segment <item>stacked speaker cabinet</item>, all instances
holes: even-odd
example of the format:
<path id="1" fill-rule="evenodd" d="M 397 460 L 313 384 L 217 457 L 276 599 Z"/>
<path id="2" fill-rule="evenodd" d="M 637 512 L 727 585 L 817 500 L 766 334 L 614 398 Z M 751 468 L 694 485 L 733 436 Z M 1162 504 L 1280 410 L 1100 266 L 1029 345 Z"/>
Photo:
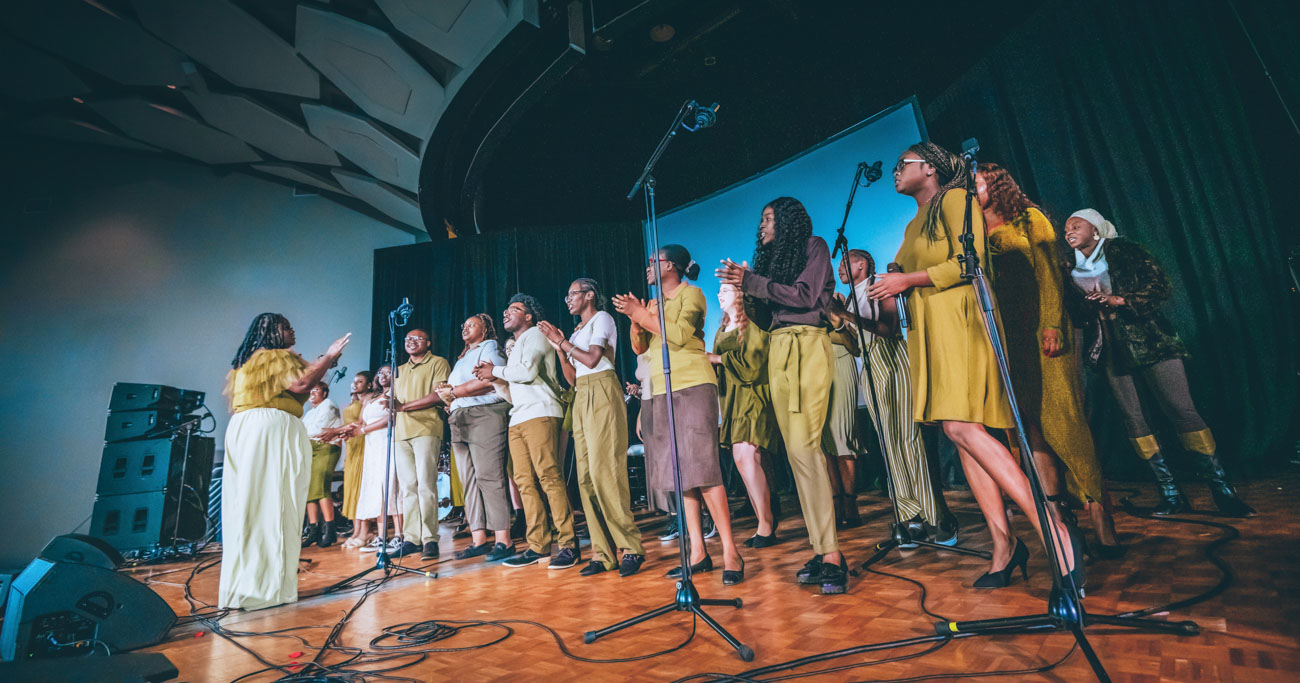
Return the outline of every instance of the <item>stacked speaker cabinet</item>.
<path id="1" fill-rule="evenodd" d="M 202 418 L 194 413 L 204 406 L 204 393 L 160 385 L 117 383 L 113 390 L 105 432 L 105 442 L 89 535 L 102 539 L 121 551 L 144 551 L 202 540 L 206 536 L 208 496 L 214 453 L 214 439 L 197 433 Z"/>

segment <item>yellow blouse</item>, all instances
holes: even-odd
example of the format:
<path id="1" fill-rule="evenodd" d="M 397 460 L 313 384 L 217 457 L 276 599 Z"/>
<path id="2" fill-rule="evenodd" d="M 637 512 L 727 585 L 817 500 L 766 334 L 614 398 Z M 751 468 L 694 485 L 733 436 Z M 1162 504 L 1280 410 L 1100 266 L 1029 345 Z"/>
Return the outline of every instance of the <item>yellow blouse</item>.
<path id="1" fill-rule="evenodd" d="M 298 354 L 288 349 L 258 349 L 240 368 L 231 370 L 228 374 L 224 393 L 230 401 L 232 413 L 258 408 L 272 408 L 287 412 L 300 418 L 303 413 L 303 405 L 308 393 L 297 394 L 289 391 L 288 387 L 300 377 L 307 364 Z"/>
<path id="2" fill-rule="evenodd" d="M 705 296 L 700 288 L 683 282 L 671 296 L 665 295 L 665 320 L 674 391 L 705 384 L 716 384 L 716 376 L 705 349 L 703 328 L 707 306 Z M 647 345 L 647 353 L 650 369 L 652 395 L 661 395 L 665 393 L 662 363 L 661 337 L 642 330 L 641 341 Z M 653 299 L 647 307 L 651 315 L 657 317 L 657 302 Z"/>

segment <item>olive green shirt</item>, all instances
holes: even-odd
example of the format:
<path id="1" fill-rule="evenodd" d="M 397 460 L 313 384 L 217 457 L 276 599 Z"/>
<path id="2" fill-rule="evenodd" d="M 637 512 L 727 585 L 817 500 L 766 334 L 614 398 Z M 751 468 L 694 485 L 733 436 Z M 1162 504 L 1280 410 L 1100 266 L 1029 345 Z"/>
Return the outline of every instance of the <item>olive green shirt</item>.
<path id="1" fill-rule="evenodd" d="M 429 395 L 437 385 L 447 380 L 450 373 L 450 366 L 447 360 L 431 353 L 426 353 L 418 363 L 410 359 L 399 367 L 394 391 L 398 402 L 405 404 Z M 437 407 L 433 406 L 425 409 L 408 412 L 398 412 L 395 437 L 399 439 L 408 439 L 421 436 L 433 436 L 441 438 L 444 434 L 443 419 Z"/>

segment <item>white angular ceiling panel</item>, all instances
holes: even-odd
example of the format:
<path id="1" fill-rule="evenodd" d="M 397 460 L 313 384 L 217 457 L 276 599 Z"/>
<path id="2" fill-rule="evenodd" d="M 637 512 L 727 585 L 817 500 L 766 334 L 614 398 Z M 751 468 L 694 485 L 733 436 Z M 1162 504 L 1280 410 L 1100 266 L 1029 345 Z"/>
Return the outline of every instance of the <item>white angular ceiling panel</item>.
<path id="1" fill-rule="evenodd" d="M 61 117 L 49 117 L 30 121 L 23 128 L 32 133 L 81 143 L 102 144 L 140 151 L 158 152 L 156 148 L 130 139 L 106 130 L 99 126 L 85 121 Z"/>
<path id="2" fill-rule="evenodd" d="M 249 166 L 256 170 L 283 178 L 302 185 L 310 186 L 340 194 L 347 194 L 333 179 L 313 173 L 290 164 L 278 163 L 262 163 Z"/>
<path id="3" fill-rule="evenodd" d="M 244 163 L 263 160 L 254 150 L 235 137 L 210 127 L 176 109 L 137 98 L 93 102 L 89 105 L 127 135 L 135 139 L 211 164 Z"/>
<path id="4" fill-rule="evenodd" d="M 298 8 L 295 40 L 302 55 L 362 109 L 371 116 L 409 134 L 425 140 L 445 106 L 444 88 L 386 33 L 375 28 L 330 12 L 300 4 Z"/>
<path id="5" fill-rule="evenodd" d="M 79 95 L 89 92 L 89 87 L 56 58 L 7 38 L 0 38 L 0 91 L 25 101 L 34 101 Z"/>
<path id="6" fill-rule="evenodd" d="M 398 221 L 414 228 L 423 229 L 421 212 L 417 202 L 404 194 L 373 178 L 339 169 L 333 169 L 332 173 L 340 183 L 348 192 Z"/>
<path id="7" fill-rule="evenodd" d="M 374 0 L 397 29 L 461 67 L 473 65 L 480 53 L 492 44 L 491 37 L 506 30 L 507 12 L 500 0 L 444 0 L 437 2 L 422 0 Z"/>
<path id="8" fill-rule="evenodd" d="M 331 148 L 313 137 L 302 126 L 264 106 L 247 96 L 192 91 L 186 90 L 184 94 L 206 122 L 237 137 L 282 160 L 336 166 L 341 163 Z"/>
<path id="9" fill-rule="evenodd" d="M 320 75 L 299 57 L 295 48 L 259 21 L 228 0 L 132 0 L 132 5 L 144 26 L 236 86 L 281 93 L 314 99 L 320 96 Z"/>
<path id="10" fill-rule="evenodd" d="M 159 86 L 181 83 L 185 77 L 181 66 L 184 56 L 148 33 L 136 23 L 118 15 L 93 0 L 12 0 L 0 3 L 0 19 L 14 34 L 22 36 L 29 42 L 121 83 L 144 86 Z"/>
<path id="11" fill-rule="evenodd" d="M 418 155 L 390 135 L 365 119 L 321 105 L 303 103 L 302 108 L 311 134 L 377 178 L 411 192 L 417 192 L 420 166 Z"/>

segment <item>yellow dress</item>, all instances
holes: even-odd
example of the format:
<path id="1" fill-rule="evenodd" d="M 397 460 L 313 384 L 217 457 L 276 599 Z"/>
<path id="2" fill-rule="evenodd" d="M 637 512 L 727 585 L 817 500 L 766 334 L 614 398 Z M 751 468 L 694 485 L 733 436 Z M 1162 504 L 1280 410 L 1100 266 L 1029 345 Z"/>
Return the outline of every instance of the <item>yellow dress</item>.
<path id="1" fill-rule="evenodd" d="M 955 421 L 981 423 L 992 428 L 1011 428 L 1012 420 L 992 349 L 985 331 L 975 292 L 960 276 L 960 237 L 966 200 L 965 190 L 954 189 L 931 201 L 942 201 L 936 241 L 929 240 L 923 228 L 928 207 L 922 207 L 906 227 L 903 241 L 895 259 L 905 272 L 927 271 L 934 285 L 911 289 L 907 304 L 911 327 L 907 334 L 914 399 L 913 419 L 918 422 Z M 983 235 L 985 225 L 977 202 L 971 211 L 975 235 Z M 975 248 L 982 262 L 985 257 L 983 239 L 975 239 Z"/>
<path id="2" fill-rule="evenodd" d="M 344 445 L 344 475 L 342 513 L 347 519 L 355 519 L 357 501 L 360 489 L 363 469 L 364 447 L 365 440 L 364 435 L 345 440 Z M 343 409 L 342 417 L 344 424 L 351 424 L 359 420 L 362 408 L 361 402 L 355 400 Z"/>
<path id="3" fill-rule="evenodd" d="M 226 391 L 235 413 L 227 426 L 222 479 L 222 553 L 218 606 L 224 608 L 259 609 L 297 601 L 298 593 L 297 571 L 301 547 L 300 532 L 310 476 L 311 449 L 305 426 L 300 418 L 306 395 L 287 390 L 307 366 L 301 357 L 289 350 L 258 349 L 239 369 L 230 371 Z"/>
<path id="4" fill-rule="evenodd" d="M 1014 220 L 997 227 L 988 236 L 994 287 L 1003 325 L 1013 384 L 1025 423 L 1041 425 L 1045 439 L 1069 470 L 1067 483 L 1072 494 L 1081 499 L 1085 496 L 1100 501 L 1102 484 L 1100 468 L 1083 409 L 1081 380 L 1072 344 L 1073 333 L 1063 305 L 1064 288 L 1063 273 L 1057 266 L 1055 230 L 1047 217 L 1036 208 L 1030 208 Z M 1053 359 L 1041 352 L 1042 334 L 1048 330 L 1057 330 L 1063 351 Z"/>

